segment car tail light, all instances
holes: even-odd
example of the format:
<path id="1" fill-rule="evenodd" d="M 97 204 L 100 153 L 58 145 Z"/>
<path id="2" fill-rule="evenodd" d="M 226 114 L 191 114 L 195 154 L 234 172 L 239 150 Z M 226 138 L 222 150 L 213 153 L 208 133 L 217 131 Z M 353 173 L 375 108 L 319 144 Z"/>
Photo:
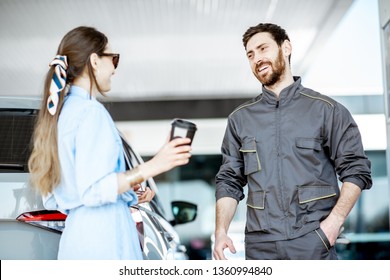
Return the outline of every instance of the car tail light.
<path id="1" fill-rule="evenodd" d="M 56 211 L 48 211 L 44 210 L 42 211 L 38 211 L 28 212 L 24 213 L 17 217 L 17 220 L 20 221 L 36 226 L 48 229 L 51 229 L 60 232 L 62 232 L 65 226 L 65 220 L 67 216 L 64 214 L 60 212 Z"/>

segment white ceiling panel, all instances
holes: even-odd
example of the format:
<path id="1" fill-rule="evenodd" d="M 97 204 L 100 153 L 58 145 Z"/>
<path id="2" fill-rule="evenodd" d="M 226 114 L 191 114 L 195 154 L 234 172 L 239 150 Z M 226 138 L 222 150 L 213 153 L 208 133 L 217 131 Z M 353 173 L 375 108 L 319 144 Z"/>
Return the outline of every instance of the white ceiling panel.
<path id="1" fill-rule="evenodd" d="M 259 83 L 252 77 L 241 41 L 242 35 L 248 27 L 264 22 L 274 22 L 285 28 L 289 34 L 294 47 L 292 58 L 294 74 L 301 75 L 306 71 L 308 63 L 319 51 L 354 0 L 154 0 L 0 0 L 0 95 L 40 95 L 45 74 L 61 39 L 66 32 L 79 25 L 94 26 L 107 35 L 114 51 L 121 52 L 121 61 L 113 80 L 113 87 L 109 97 L 122 100 L 141 99 L 191 98 L 222 97 L 249 94 L 259 91 Z"/>

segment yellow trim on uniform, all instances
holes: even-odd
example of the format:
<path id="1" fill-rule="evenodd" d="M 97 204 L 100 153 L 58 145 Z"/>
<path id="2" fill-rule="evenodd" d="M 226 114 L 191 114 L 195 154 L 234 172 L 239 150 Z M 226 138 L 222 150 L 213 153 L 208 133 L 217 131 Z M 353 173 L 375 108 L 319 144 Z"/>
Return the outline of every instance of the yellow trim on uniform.
<path id="1" fill-rule="evenodd" d="M 329 250 L 329 249 L 326 243 L 322 237 L 318 232 L 316 229 L 315 231 L 319 237 L 323 244 L 327 250 L 328 252 Z"/>
<path id="2" fill-rule="evenodd" d="M 264 205 L 263 207 L 254 206 L 249 204 L 246 205 L 252 208 L 261 210 L 265 209 Z"/>
<path id="3" fill-rule="evenodd" d="M 307 97 L 314 99 L 320 100 L 325 102 L 329 104 L 333 107 L 334 107 L 334 104 L 328 100 L 324 99 L 324 98 L 312 96 L 306 93 L 302 92 L 299 93 Z"/>
<path id="4" fill-rule="evenodd" d="M 299 204 L 301 204 L 306 203 L 321 199 L 332 197 L 336 195 L 336 193 L 333 193 L 333 194 L 325 196 L 313 198 L 313 199 L 306 200 L 301 202 L 300 200 Z"/>
<path id="5" fill-rule="evenodd" d="M 237 112 L 238 111 L 244 108 L 255 104 L 259 102 L 263 99 L 263 94 L 260 99 L 252 103 L 247 104 L 243 105 L 242 105 L 233 111 L 230 115 L 230 116 Z"/>

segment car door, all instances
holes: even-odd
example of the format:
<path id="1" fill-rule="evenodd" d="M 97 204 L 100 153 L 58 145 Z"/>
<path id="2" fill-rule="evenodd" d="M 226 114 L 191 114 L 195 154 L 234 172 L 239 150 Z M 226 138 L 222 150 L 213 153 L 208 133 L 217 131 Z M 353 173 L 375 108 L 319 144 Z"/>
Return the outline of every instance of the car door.
<path id="1" fill-rule="evenodd" d="M 156 260 L 161 259 L 174 258 L 177 237 L 175 241 L 175 234 L 170 227 L 169 222 L 164 219 L 164 211 L 159 201 L 157 192 L 156 194 L 152 201 L 132 206 L 130 210 L 136 224 L 142 250 L 145 259 Z M 126 164 L 128 169 L 133 168 L 143 162 L 141 158 L 137 155 L 127 142 L 122 138 Z M 147 186 L 156 192 L 158 191 L 153 179 L 151 178 L 142 183 L 142 189 L 143 191 Z M 166 230 L 168 226 L 170 231 Z"/>

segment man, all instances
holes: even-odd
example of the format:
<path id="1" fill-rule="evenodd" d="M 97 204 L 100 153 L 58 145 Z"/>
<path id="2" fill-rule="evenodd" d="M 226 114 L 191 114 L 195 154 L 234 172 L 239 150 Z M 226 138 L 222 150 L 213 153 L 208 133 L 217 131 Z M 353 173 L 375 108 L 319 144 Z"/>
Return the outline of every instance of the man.
<path id="1" fill-rule="evenodd" d="M 338 259 L 334 245 L 344 222 L 360 195 L 361 190 L 372 188 L 371 164 L 364 153 L 358 128 L 351 115 L 346 108 L 332 99 L 302 86 L 300 77 L 294 77 L 291 72 L 290 63 L 292 48 L 289 38 L 284 29 L 274 24 L 262 23 L 248 29 L 242 38 L 253 74 L 263 85 L 260 95 L 240 106 L 230 114 L 221 150 L 223 157 L 222 165 L 216 177 L 216 219 L 215 244 L 213 255 L 215 259 L 226 259 L 223 250 L 227 248 L 234 253 L 235 247 L 227 233 L 239 201 L 244 198 L 243 187 L 247 184 L 248 190 L 245 241 L 246 259 Z M 338 185 L 337 174 L 342 183 L 341 190 Z"/>

